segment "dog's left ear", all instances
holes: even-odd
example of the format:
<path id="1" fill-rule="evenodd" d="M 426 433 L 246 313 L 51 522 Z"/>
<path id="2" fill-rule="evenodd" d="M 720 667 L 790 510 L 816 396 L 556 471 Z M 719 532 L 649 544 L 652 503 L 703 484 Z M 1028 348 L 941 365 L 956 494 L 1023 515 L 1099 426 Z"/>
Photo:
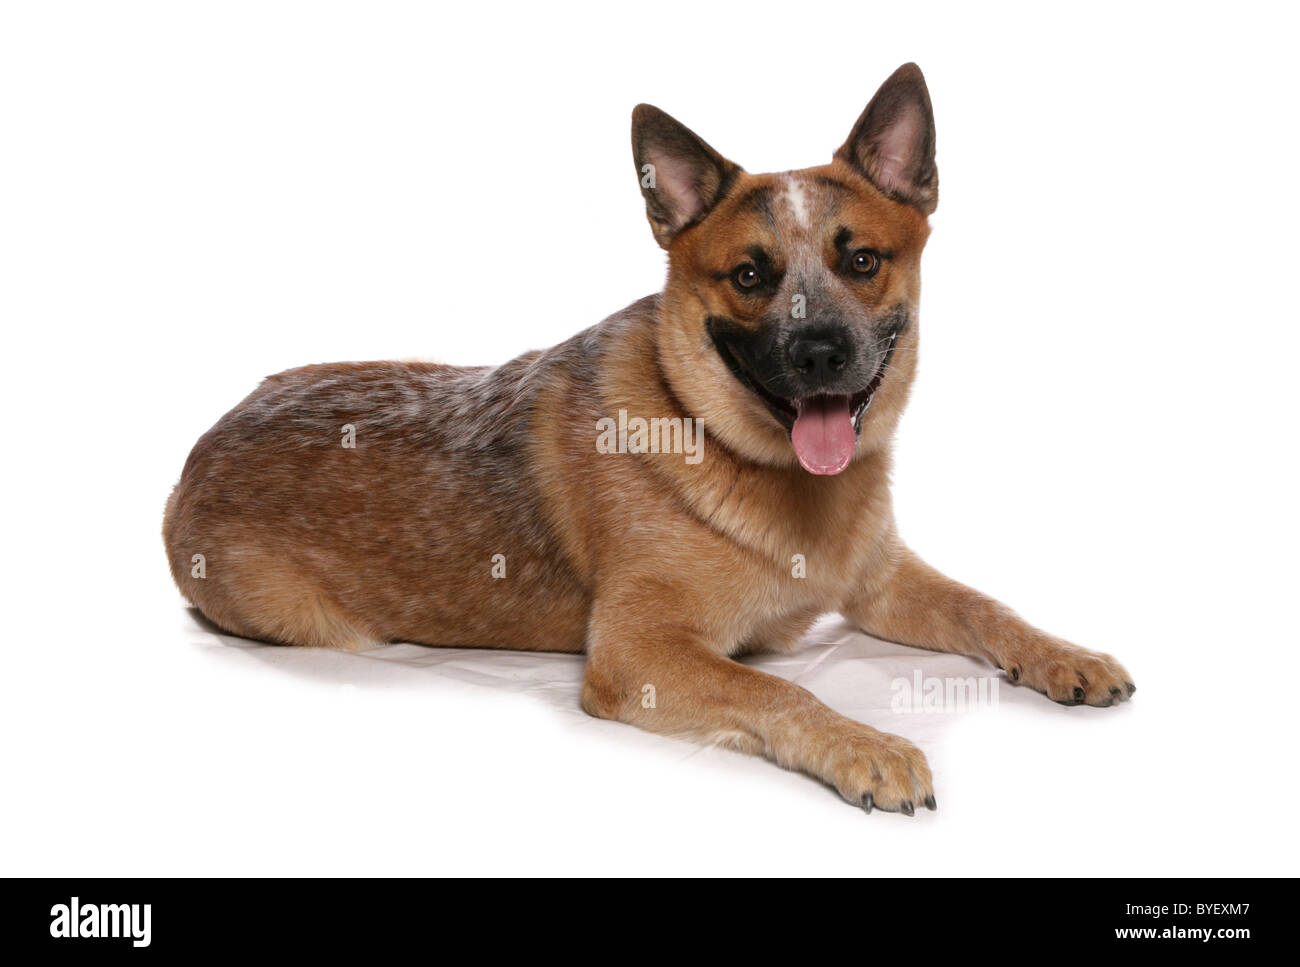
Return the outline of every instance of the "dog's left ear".
<path id="1" fill-rule="evenodd" d="M 632 119 L 632 148 L 649 221 L 657 241 L 665 250 L 680 232 L 700 221 L 722 198 L 741 168 L 727 160 L 686 127 L 659 109 L 642 103 L 634 109 Z"/>
<path id="2" fill-rule="evenodd" d="M 936 209 L 938 197 L 938 178 L 935 160 L 935 127 L 929 94 L 922 72 L 916 64 L 908 63 L 897 69 L 882 85 L 856 123 L 848 139 L 834 155 L 855 167 L 886 195 L 914 206 L 928 216 Z"/>

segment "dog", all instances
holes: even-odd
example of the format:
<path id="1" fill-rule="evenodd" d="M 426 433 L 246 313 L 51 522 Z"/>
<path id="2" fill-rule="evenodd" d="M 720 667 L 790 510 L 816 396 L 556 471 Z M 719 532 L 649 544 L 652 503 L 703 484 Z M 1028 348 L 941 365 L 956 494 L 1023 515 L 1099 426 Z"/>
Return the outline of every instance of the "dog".
<path id="1" fill-rule="evenodd" d="M 929 764 L 914 744 L 839 715 L 801 687 L 733 660 L 744 653 L 792 648 L 818 616 L 834 611 L 870 635 L 911 646 L 984 658 L 1020 684 L 1067 705 L 1107 706 L 1128 700 L 1136 688 L 1120 663 L 1033 628 L 1001 604 L 934 571 L 900 541 L 890 506 L 891 441 L 917 367 L 919 263 L 938 198 L 933 112 L 922 71 L 907 63 L 884 82 L 828 165 L 778 174 L 749 174 L 664 112 L 645 104 L 632 112 L 632 152 L 651 230 L 670 260 L 665 287 L 561 344 L 488 369 L 403 361 L 314 365 L 271 376 L 198 440 L 166 507 L 163 535 L 171 570 L 181 591 L 215 625 L 233 634 L 275 643 L 357 649 L 389 641 L 586 653 L 581 705 L 591 715 L 760 755 L 823 780 L 854 805 L 908 814 L 936 804 Z"/>

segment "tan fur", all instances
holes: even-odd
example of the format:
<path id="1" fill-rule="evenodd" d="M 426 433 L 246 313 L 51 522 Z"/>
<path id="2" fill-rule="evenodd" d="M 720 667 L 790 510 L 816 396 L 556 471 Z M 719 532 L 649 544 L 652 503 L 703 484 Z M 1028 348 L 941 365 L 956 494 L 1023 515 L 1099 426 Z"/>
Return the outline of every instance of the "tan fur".
<path id="1" fill-rule="evenodd" d="M 842 224 L 892 256 L 874 284 L 852 290 L 866 313 L 900 305 L 916 316 L 921 251 L 929 231 L 923 209 L 878 191 L 863 170 L 839 156 L 831 165 L 783 176 L 725 172 L 715 180 L 726 192 L 703 220 L 684 228 L 651 218 L 671 257 L 666 289 L 559 346 L 490 370 L 413 363 L 342 364 L 294 370 L 270 378 L 197 443 L 168 506 L 163 534 L 176 583 L 214 623 L 236 634 L 283 643 L 353 648 L 383 641 L 587 652 L 582 704 L 590 714 L 753 752 L 825 780 L 851 802 L 906 812 L 935 800 L 928 765 L 915 745 L 838 715 L 799 686 L 734 662 L 738 653 L 793 645 L 819 613 L 839 611 L 873 635 L 920 647 L 980 656 L 1059 701 L 1109 705 L 1132 689 L 1123 667 L 1031 628 L 1002 606 L 932 571 L 896 535 L 889 492 L 890 442 L 915 372 L 919 325 L 906 327 L 864 423 L 852 464 L 836 476 L 814 476 L 799 468 L 786 431 L 730 373 L 704 332 L 704 319 L 717 314 L 757 327 L 759 310 L 719 278 L 757 239 L 804 260 L 830 259 L 829 233 Z M 692 466 L 678 454 L 600 454 L 595 450 L 596 421 L 622 410 L 644 416 L 704 419 L 706 458 Z M 765 213 L 745 204 L 756 190 L 773 200 Z M 206 555 L 206 577 L 191 576 L 192 555 Z M 356 448 L 340 446 L 342 426 L 355 426 Z M 505 557 L 506 578 L 491 576 L 495 554 Z M 806 561 L 806 577 L 793 574 L 794 555 Z"/>

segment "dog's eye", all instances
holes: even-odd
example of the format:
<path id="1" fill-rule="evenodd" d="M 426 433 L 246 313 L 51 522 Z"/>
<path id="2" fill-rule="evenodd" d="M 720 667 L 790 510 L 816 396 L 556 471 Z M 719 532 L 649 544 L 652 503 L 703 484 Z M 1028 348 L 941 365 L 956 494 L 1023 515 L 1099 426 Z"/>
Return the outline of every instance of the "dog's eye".
<path id="1" fill-rule="evenodd" d="M 872 251 L 863 249 L 854 253 L 851 259 L 851 265 L 855 273 L 869 277 L 874 275 L 878 271 L 881 261 L 879 256 Z"/>
<path id="2" fill-rule="evenodd" d="M 736 285 L 743 289 L 751 289 L 759 285 L 761 281 L 761 277 L 757 268 L 751 263 L 747 263 L 741 266 L 735 271 L 734 278 Z"/>

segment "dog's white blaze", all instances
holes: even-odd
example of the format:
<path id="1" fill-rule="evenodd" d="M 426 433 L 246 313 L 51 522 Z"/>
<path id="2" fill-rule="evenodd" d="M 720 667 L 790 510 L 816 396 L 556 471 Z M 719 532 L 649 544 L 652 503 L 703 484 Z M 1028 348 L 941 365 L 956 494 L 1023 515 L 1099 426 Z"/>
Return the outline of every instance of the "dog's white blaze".
<path id="1" fill-rule="evenodd" d="M 809 224 L 809 200 L 805 192 L 804 185 L 799 181 L 787 175 L 783 196 L 789 209 L 800 226 L 806 228 Z"/>

